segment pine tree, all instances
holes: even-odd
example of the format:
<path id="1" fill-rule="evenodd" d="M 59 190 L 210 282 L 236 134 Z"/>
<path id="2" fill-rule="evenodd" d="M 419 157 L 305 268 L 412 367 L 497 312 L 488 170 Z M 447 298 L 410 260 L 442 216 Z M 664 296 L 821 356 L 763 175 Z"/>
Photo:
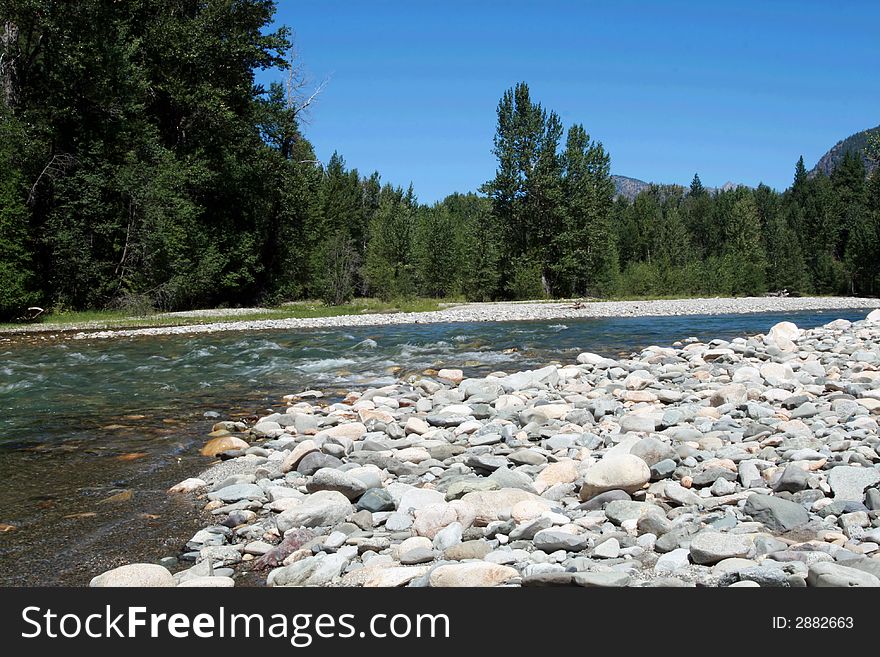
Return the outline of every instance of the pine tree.
<path id="1" fill-rule="evenodd" d="M 613 201 L 614 188 L 610 175 L 610 160 L 601 143 L 592 140 L 581 125 L 574 125 L 568 132 L 566 147 L 562 157 L 563 169 L 562 189 L 563 199 L 563 219 L 561 228 L 556 231 L 553 247 L 555 252 L 554 275 L 558 292 L 565 295 L 605 295 L 614 287 L 619 267 L 615 242 L 615 234 L 610 223 Z"/>
<path id="2" fill-rule="evenodd" d="M 735 198 L 726 227 L 726 236 L 725 253 L 726 265 L 730 270 L 728 274 L 733 281 L 733 286 L 730 291 L 736 294 L 758 294 L 766 291 L 766 279 L 765 275 L 766 259 L 761 232 L 760 219 L 754 197 L 750 191 L 736 190 Z"/>
<path id="3" fill-rule="evenodd" d="M 689 194 L 692 198 L 699 198 L 707 194 L 705 189 L 701 182 L 699 175 L 695 173 L 690 185 Z"/>
<path id="4" fill-rule="evenodd" d="M 412 255 L 414 227 L 414 200 L 411 189 L 406 193 L 400 188 L 384 186 L 380 194 L 379 208 L 371 223 L 369 231 L 370 236 L 365 260 L 364 275 L 369 293 L 387 300 L 413 296 L 416 290 L 416 273 Z"/>
<path id="5" fill-rule="evenodd" d="M 796 195 L 800 192 L 804 186 L 808 178 L 808 175 L 805 166 L 803 156 L 800 156 L 796 164 L 794 177 L 791 189 Z"/>

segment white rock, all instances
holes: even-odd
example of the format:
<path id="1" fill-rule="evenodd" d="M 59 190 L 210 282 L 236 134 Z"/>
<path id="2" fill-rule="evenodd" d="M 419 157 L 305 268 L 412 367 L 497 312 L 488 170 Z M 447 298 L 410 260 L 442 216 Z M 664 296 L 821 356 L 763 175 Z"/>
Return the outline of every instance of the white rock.
<path id="1" fill-rule="evenodd" d="M 506 583 L 519 577 L 519 571 L 509 566 L 494 564 L 486 562 L 464 562 L 466 563 L 442 565 L 434 569 L 429 576 L 429 586 L 434 587 L 491 587 Z"/>
<path id="2" fill-rule="evenodd" d="M 586 501 L 603 492 L 618 489 L 632 493 L 643 487 L 650 479 L 650 470 L 645 461 L 638 457 L 630 454 L 619 454 L 611 456 L 607 456 L 586 471 L 580 493 L 581 500 Z"/>
<path id="3" fill-rule="evenodd" d="M 93 578 L 89 583 L 89 587 L 172 587 L 175 583 L 174 578 L 168 569 L 156 564 L 136 563 L 122 566 L 105 572 Z"/>
<path id="4" fill-rule="evenodd" d="M 203 487 L 207 486 L 207 482 L 198 478 L 188 478 L 169 488 L 167 492 L 172 494 L 179 493 L 186 493 L 191 492 Z"/>

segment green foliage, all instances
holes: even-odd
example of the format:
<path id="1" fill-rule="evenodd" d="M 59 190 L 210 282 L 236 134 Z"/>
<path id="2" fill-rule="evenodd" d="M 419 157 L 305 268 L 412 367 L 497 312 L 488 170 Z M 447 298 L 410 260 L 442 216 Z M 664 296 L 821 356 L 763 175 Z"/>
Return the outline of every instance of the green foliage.
<path id="1" fill-rule="evenodd" d="M 329 305 L 338 306 L 349 302 L 354 298 L 356 281 L 360 260 L 355 243 L 344 230 L 340 230 L 324 240 L 320 248 L 320 255 L 323 265 L 323 269 L 319 275 L 319 284 L 322 300 Z"/>
<path id="2" fill-rule="evenodd" d="M 24 189 L 20 174 L 11 164 L 11 153 L 21 141 L 21 129 L 11 117 L 0 115 L 0 318 L 7 319 L 18 316 L 37 299 L 33 289 L 34 277 L 31 265 L 33 259 L 28 236 L 28 213 L 24 200 Z"/>
<path id="3" fill-rule="evenodd" d="M 275 304 L 294 299 L 319 298 L 339 310 L 364 293 L 388 300 L 461 296 L 474 300 L 576 296 L 703 294 L 757 294 L 768 291 L 874 294 L 880 287 L 880 173 L 866 179 L 861 151 L 843 154 L 831 175 L 809 174 L 800 158 L 791 189 L 782 194 L 765 187 L 709 192 L 696 174 L 689 188 L 653 185 L 630 202 L 614 196 L 609 153 L 578 124 L 565 131 L 559 115 L 534 100 L 525 82 L 505 91 L 497 107 L 494 147 L 498 167 L 481 194 L 453 194 L 431 207 L 419 206 L 413 192 L 382 183 L 378 172 L 364 177 L 336 152 L 323 167 L 302 131 L 289 29 L 273 25 L 276 2 L 269 0 L 156 0 L 52 2 L 0 0 L 4 20 L 0 72 L 0 317 L 15 318 L 32 303 L 69 309 L 124 308 L 132 313 L 221 305 Z M 270 69 L 294 75 L 291 85 L 256 85 L 255 71 Z M 880 144 L 866 144 L 869 163 L 880 158 Z"/>
<path id="4" fill-rule="evenodd" d="M 509 274 L 507 292 L 510 298 L 524 300 L 546 298 L 547 294 L 541 264 L 525 258 L 512 263 L 512 270 Z"/>
<path id="5" fill-rule="evenodd" d="M 366 252 L 364 275 L 370 294 L 385 300 L 396 298 L 409 298 L 416 294 L 416 268 L 412 260 L 414 229 L 414 210 L 415 202 L 411 189 L 405 194 L 401 188 L 393 189 L 387 185 L 381 192 L 378 209 L 370 224 L 369 231 L 369 241 Z"/>

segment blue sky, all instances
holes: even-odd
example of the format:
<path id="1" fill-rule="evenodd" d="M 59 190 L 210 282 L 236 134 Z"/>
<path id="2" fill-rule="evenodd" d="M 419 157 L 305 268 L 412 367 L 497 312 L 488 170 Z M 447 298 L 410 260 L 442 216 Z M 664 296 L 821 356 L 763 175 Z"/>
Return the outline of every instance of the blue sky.
<path id="1" fill-rule="evenodd" d="M 454 191 L 473 191 L 494 174 L 495 162 L 491 152 L 497 102 L 504 90 L 524 79 L 535 99 L 559 113 L 566 125 L 579 122 L 611 152 L 613 173 L 654 181 L 687 184 L 697 171 L 706 185 L 717 186 L 729 180 L 752 185 L 762 182 L 782 190 L 789 185 L 797 157 L 802 153 L 809 168 L 837 140 L 880 123 L 880 36 L 880 1 L 817 2 L 813 0 L 758 2 L 515 1 L 432 2 L 280 0 L 277 21 L 293 27 L 299 50 L 313 80 L 330 79 L 311 115 L 305 131 L 323 162 L 336 150 L 364 174 L 378 169 L 385 181 L 406 186 L 411 181 L 421 202 L 433 202 Z"/>

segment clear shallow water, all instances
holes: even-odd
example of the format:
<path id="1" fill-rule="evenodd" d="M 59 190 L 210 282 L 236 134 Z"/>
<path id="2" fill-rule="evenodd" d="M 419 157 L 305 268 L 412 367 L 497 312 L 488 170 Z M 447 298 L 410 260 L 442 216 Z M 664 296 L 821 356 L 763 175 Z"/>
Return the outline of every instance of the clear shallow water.
<path id="1" fill-rule="evenodd" d="M 654 344 L 664 345 L 691 336 L 706 340 L 765 332 L 777 321 L 792 320 L 805 329 L 839 318 L 864 319 L 864 309 L 797 313 L 600 319 L 530 322 L 418 325 L 180 336 L 84 341 L 22 341 L 0 344 L 0 522 L 17 527 L 0 535 L 0 584 L 84 584 L 95 573 L 121 563 L 174 554 L 200 523 L 190 501 L 165 496 L 166 487 L 198 472 L 209 462 L 197 453 L 214 421 L 203 417 L 206 411 L 217 411 L 224 419 L 260 414 L 279 406 L 280 396 L 314 387 L 339 396 L 349 389 L 394 382 L 397 377 L 429 368 L 460 367 L 470 376 L 498 370 L 515 371 L 554 361 L 569 363 L 586 350 L 614 357 Z M 104 501 L 122 491 L 124 500 Z"/>

